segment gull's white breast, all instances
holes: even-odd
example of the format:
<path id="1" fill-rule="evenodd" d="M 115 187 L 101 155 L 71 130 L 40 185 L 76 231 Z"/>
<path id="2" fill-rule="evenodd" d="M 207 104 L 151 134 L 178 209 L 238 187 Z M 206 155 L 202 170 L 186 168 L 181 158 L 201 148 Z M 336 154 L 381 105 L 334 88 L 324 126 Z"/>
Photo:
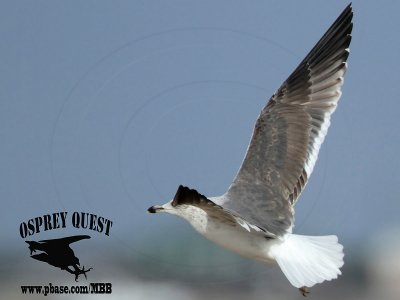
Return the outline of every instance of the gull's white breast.
<path id="1" fill-rule="evenodd" d="M 190 205 L 181 205 L 171 213 L 178 215 L 188 221 L 194 229 L 210 240 L 221 246 L 226 248 L 236 253 L 250 258 L 268 262 L 275 261 L 274 257 L 270 254 L 270 248 L 275 245 L 283 243 L 279 238 L 270 239 L 266 238 L 264 233 L 261 231 L 246 225 L 244 226 L 239 223 L 226 222 L 208 214 L 204 209 Z"/>

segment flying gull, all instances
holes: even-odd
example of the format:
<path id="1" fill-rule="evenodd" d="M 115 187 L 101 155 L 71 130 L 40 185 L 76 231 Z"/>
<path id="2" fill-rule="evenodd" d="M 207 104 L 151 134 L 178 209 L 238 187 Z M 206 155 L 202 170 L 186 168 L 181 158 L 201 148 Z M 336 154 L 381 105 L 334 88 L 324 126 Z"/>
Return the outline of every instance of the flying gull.
<path id="1" fill-rule="evenodd" d="M 194 190 L 183 186 L 179 187 L 173 199 L 164 205 L 156 205 L 149 208 L 148 212 L 153 213 L 164 212 L 184 218 L 200 233 L 217 244 L 246 257 L 266 262 L 276 262 L 292 285 L 300 290 L 304 297 L 308 292 L 307 288 L 319 283 L 337 278 L 343 265 L 343 248 L 335 235 L 323 236 L 305 236 L 292 233 L 294 218 L 294 206 L 305 186 L 312 172 L 320 149 L 330 124 L 330 117 L 335 110 L 340 97 L 349 54 L 352 26 L 352 8 L 350 3 L 305 58 L 269 100 L 257 119 L 251 141 L 243 162 L 233 182 L 225 194 L 217 197 L 206 197 Z"/>

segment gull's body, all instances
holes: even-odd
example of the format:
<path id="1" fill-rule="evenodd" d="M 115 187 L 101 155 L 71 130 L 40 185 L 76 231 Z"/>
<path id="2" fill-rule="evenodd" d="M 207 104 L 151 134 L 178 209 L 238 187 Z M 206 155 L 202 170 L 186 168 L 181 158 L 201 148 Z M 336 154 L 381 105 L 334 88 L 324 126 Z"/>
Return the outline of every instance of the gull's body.
<path id="1" fill-rule="evenodd" d="M 180 186 L 173 200 L 163 205 L 149 208 L 149 213 L 164 212 L 176 215 L 185 219 L 200 233 L 217 244 L 244 256 L 266 262 L 277 262 L 291 284 L 306 293 L 305 287 L 310 287 L 317 283 L 337 278 L 343 265 L 343 247 L 338 242 L 336 236 L 305 236 L 292 233 L 294 218 L 294 206 L 310 176 L 330 123 L 330 117 L 336 108 L 341 92 L 351 38 L 352 22 L 352 9 L 349 5 L 295 70 L 281 86 L 263 109 L 256 123 L 252 138 L 244 160 L 236 177 L 226 193 L 222 196 L 206 198 L 195 190 Z"/>
<path id="2" fill-rule="evenodd" d="M 233 216 L 227 214 L 225 219 L 220 217 L 223 215 L 214 216 L 208 212 L 204 213 L 204 208 L 200 208 L 192 205 L 182 205 L 175 210 L 169 203 L 163 206 L 166 212 L 180 216 L 189 222 L 198 232 L 217 244 L 239 254 L 250 258 L 272 263 L 275 260 L 268 250 L 272 245 L 276 245 L 281 243 L 280 239 L 270 238 L 266 238 L 265 232 L 257 228 L 248 227 L 241 225 L 239 219 L 235 220 Z M 200 195 L 195 191 L 184 187 L 180 187 L 181 191 L 191 193 L 195 195 Z M 217 198 L 211 198 L 214 203 Z"/>

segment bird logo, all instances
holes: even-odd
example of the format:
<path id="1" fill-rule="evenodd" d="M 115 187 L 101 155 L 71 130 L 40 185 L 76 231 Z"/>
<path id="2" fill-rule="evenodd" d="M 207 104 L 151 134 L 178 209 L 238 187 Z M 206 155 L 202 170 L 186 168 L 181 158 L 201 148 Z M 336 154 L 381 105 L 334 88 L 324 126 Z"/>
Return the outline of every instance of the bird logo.
<path id="1" fill-rule="evenodd" d="M 29 245 L 30 255 L 33 259 L 45 262 L 55 267 L 60 268 L 74 275 L 75 275 L 75 281 L 77 282 L 80 275 L 84 275 L 87 280 L 86 273 L 93 269 L 92 268 L 86 269 L 83 265 L 81 269 L 79 260 L 70 246 L 70 244 L 79 241 L 83 239 L 90 239 L 91 237 L 87 235 L 77 235 L 62 238 L 46 240 L 37 241 L 24 241 Z M 35 251 L 41 251 L 41 253 L 32 255 L 32 254 L 37 252 Z"/>

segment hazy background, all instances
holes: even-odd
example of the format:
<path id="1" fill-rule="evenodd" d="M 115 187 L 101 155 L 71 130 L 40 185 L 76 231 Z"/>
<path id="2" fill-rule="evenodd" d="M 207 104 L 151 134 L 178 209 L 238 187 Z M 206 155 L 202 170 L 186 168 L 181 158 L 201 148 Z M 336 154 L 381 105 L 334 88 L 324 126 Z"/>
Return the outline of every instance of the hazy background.
<path id="1" fill-rule="evenodd" d="M 20 285 L 52 284 L 75 285 L 72 275 L 30 258 L 27 246 L 19 235 L 19 223 L 48 213 L 67 211 L 70 217 L 74 211 L 94 213 L 112 220 L 113 224 L 109 237 L 97 232 L 70 227 L 37 234 L 26 239 L 39 240 L 87 233 L 93 238 L 71 245 L 83 266 L 93 268 L 86 281 L 82 276 L 79 283 L 112 282 L 113 292 L 108 299 L 300 299 L 300 295 L 286 280 L 279 269 L 242 258 L 212 244 L 199 235 L 185 222 L 169 215 L 148 215 L 145 209 L 154 204 L 161 204 L 172 198 L 179 184 L 188 185 L 209 196 L 222 194 L 230 184 L 244 156 L 254 123 L 261 108 L 346 6 L 348 1 L 265 1 L 0 1 L 0 197 L 2 206 L 0 214 L 0 291 L 8 299 L 31 298 L 21 295 Z M 310 181 L 297 206 L 295 232 L 305 234 L 337 234 L 345 247 L 345 264 L 342 275 L 338 280 L 312 288 L 312 299 L 399 299 L 400 258 L 399 143 L 399 54 L 400 2 L 394 1 L 353 1 L 355 16 L 350 59 L 342 97 Z M 75 295 L 46 297 L 79 299 Z M 84 295 L 83 299 L 102 297 Z"/>

